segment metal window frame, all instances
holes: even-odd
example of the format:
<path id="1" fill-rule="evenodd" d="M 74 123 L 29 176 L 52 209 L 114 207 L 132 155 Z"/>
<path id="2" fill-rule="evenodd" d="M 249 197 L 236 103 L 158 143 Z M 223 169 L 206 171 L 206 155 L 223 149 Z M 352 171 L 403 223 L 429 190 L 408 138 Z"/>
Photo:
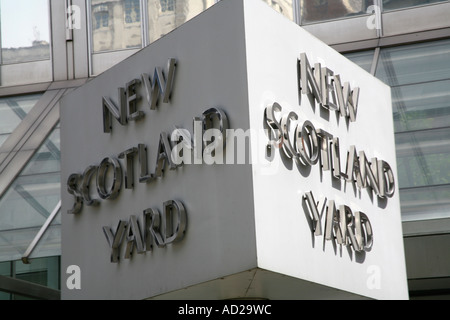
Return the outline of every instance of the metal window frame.
<path id="1" fill-rule="evenodd" d="M 45 222 L 42 226 L 39 231 L 26 250 L 21 259 L 24 264 L 29 264 L 31 263 L 30 258 L 31 255 L 40 241 L 47 230 L 61 209 L 61 199 L 48 217 Z"/>

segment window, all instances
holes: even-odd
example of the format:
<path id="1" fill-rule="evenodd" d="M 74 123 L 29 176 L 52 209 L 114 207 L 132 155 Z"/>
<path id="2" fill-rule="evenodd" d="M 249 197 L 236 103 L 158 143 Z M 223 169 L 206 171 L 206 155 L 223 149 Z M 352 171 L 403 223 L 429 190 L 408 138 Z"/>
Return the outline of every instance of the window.
<path id="1" fill-rule="evenodd" d="M 279 12 L 291 20 L 294 21 L 294 15 L 293 0 L 262 0 L 265 2 L 269 5 L 275 10 Z"/>
<path id="2" fill-rule="evenodd" d="M 397 9 L 410 7 L 435 3 L 449 1 L 447 0 L 383 0 L 383 10 L 385 11 Z"/>
<path id="3" fill-rule="evenodd" d="M 60 289 L 60 258 L 57 256 L 33 259 L 32 264 L 23 264 L 22 261 L 12 261 L 0 262 L 0 275 L 26 281 L 54 289 Z M 15 294 L 4 292 L 0 292 L 0 300 L 30 300 L 31 298 L 26 297 Z"/>
<path id="4" fill-rule="evenodd" d="M 140 22 L 140 1 L 138 0 L 125 0 L 125 22 L 128 23 Z"/>
<path id="5" fill-rule="evenodd" d="M 450 217 L 450 39 L 388 48 L 381 48 L 375 75 L 391 87 L 394 125 L 396 144 L 397 164 L 402 216 L 404 221 L 431 219 L 446 217 Z M 367 70 L 372 67 L 368 51 L 346 54 L 346 56 Z"/>
<path id="6" fill-rule="evenodd" d="M 372 62 L 373 62 L 374 50 L 369 50 L 367 51 L 363 51 L 345 54 L 346 57 L 355 63 L 368 72 L 372 71 L 371 70 Z"/>
<path id="7" fill-rule="evenodd" d="M 301 19 L 302 23 L 309 23 L 355 16 L 368 13 L 369 6 L 375 5 L 373 0 L 304 0 L 300 0 Z"/>
<path id="8" fill-rule="evenodd" d="M 141 17 L 140 0 L 91 0 L 91 6 L 92 42 L 93 52 L 113 51 L 118 50 L 138 48 L 142 47 Z"/>
<path id="9" fill-rule="evenodd" d="M 148 9 L 149 43 L 153 42 L 161 37 L 205 10 L 214 4 L 216 0 L 205 0 L 201 1 L 197 0 L 146 0 Z"/>
<path id="10" fill-rule="evenodd" d="M 1 54 L 1 64 L 11 64 L 50 59 L 50 50 L 49 11 L 48 0 L 0 0 Z"/>
<path id="11" fill-rule="evenodd" d="M 402 212 L 404 219 L 423 219 L 450 216 L 450 66 L 450 40 L 444 40 L 391 48 L 381 49 L 376 76 L 391 86 L 394 122 L 396 134 L 397 161 Z"/>
<path id="12" fill-rule="evenodd" d="M 94 24 L 94 29 L 98 29 L 104 27 L 108 27 L 109 25 L 109 15 L 108 6 L 100 5 L 95 7 L 93 11 L 94 15 L 94 21 L 93 26 Z"/>
<path id="13" fill-rule="evenodd" d="M 163 12 L 170 11 L 174 11 L 175 6 L 174 5 L 174 0 L 160 0 L 161 10 Z"/>
<path id="14" fill-rule="evenodd" d="M 0 261 L 8 261 L 20 259 L 23 254 L 34 238 L 39 230 L 60 200 L 60 149 L 59 128 L 56 127 L 12 184 L 0 200 L 0 235 Z M 60 213 L 54 220 L 41 241 L 38 249 L 33 252 L 34 257 L 60 255 Z"/>

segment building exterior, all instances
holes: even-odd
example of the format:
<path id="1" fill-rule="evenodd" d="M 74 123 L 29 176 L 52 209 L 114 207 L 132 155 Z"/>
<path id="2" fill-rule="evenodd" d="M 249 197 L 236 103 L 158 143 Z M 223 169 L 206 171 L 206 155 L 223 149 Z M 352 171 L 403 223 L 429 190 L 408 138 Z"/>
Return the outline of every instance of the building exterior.
<path id="1" fill-rule="evenodd" d="M 59 110 L 61 99 L 72 91 L 88 82 L 212 6 L 216 1 L 125 0 L 101 1 L 18 0 L 14 1 L 1 0 L 1 16 L 0 103 L 2 115 L 0 122 L 0 242 L 1 297 L 5 299 L 36 298 L 59 298 L 69 273 L 60 267 L 61 246 L 60 198 L 67 186 L 60 176 L 61 167 Z M 410 299 L 435 298 L 448 299 L 450 287 L 450 183 L 448 157 L 450 151 L 448 117 L 450 106 L 450 1 L 361 1 L 309 1 L 281 0 L 266 2 L 277 11 L 350 59 L 391 87 L 396 146 L 398 179 L 409 295 Z"/>

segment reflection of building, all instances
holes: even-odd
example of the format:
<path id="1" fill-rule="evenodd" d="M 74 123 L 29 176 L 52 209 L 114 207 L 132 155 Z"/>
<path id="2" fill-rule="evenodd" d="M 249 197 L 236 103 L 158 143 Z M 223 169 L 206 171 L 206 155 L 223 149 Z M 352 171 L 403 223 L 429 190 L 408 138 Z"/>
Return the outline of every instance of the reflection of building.
<path id="1" fill-rule="evenodd" d="M 334 1 L 320 0 L 302 0 L 302 17 L 304 21 L 317 21 L 327 19 L 340 18 L 357 14 L 365 13 L 368 7 L 373 4 L 373 0 L 338 0 Z"/>
<path id="2" fill-rule="evenodd" d="M 212 0 L 199 0 L 195 1 L 191 0 L 180 0 L 176 1 L 172 0 L 149 0 L 148 3 L 149 29 L 149 39 L 151 43 L 174 29 L 211 6 L 215 2 Z"/>
<path id="3" fill-rule="evenodd" d="M 17 63 L 31 61 L 45 60 L 50 58 L 49 42 L 43 41 L 33 41 L 33 45 L 29 47 L 11 48 L 4 48 L 2 51 L 2 59 L 3 63 Z"/>
<path id="4" fill-rule="evenodd" d="M 148 34 L 148 39 L 143 40 L 153 42 L 203 11 L 214 3 L 214 0 L 204 0 L 200 1 L 186 0 L 177 1 L 171 0 L 149 0 L 146 4 L 148 7 L 146 22 L 147 20 L 148 30 L 142 30 L 145 26 L 142 22 L 141 5 L 139 0 L 93 0 L 92 6 L 93 51 L 98 52 L 124 49 L 137 48 L 141 47 L 143 42 L 142 35 Z"/>
<path id="5" fill-rule="evenodd" d="M 92 10 L 93 47 L 94 52 L 133 48 L 141 46 L 141 13 L 139 0 L 115 0 L 101 1 L 93 1 Z"/>
<path id="6" fill-rule="evenodd" d="M 281 13 L 290 19 L 293 20 L 294 16 L 293 17 L 294 12 L 293 7 L 293 1 L 291 0 L 262 0 L 264 1 L 277 11 Z"/>

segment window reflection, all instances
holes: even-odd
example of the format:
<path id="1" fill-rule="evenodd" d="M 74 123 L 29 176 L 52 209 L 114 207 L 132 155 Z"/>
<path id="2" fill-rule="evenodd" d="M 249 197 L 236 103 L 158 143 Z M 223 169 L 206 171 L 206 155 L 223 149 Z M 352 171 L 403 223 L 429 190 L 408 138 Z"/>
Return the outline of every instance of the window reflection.
<path id="1" fill-rule="evenodd" d="M 160 38 L 174 29 L 202 12 L 214 4 L 215 0 L 148 0 L 149 41 L 152 42 Z"/>
<path id="2" fill-rule="evenodd" d="M 418 187 L 432 185 L 450 184 L 450 128 L 445 129 L 429 130 L 403 133 L 396 135 L 396 147 L 399 176 L 399 188 Z"/>
<path id="3" fill-rule="evenodd" d="M 450 80 L 433 82 L 395 87 L 392 88 L 392 99 L 394 118 L 395 132 L 401 132 L 415 130 L 447 127 L 450 123 Z"/>
<path id="4" fill-rule="evenodd" d="M 401 208 L 402 216 L 404 221 L 413 220 L 421 220 L 437 218 L 448 217 L 448 214 L 450 206 L 450 185 L 444 185 L 438 186 L 400 189 Z"/>
<path id="5" fill-rule="evenodd" d="M 396 133 L 396 147 L 399 183 L 402 214 L 407 220 L 443 217 L 449 217 L 450 207 L 450 109 L 450 40 L 443 40 L 404 46 L 381 49 L 376 76 L 386 83 L 391 86 L 394 122 Z"/>
<path id="6" fill-rule="evenodd" d="M 92 31 L 92 44 L 94 52 L 108 51 L 134 48 L 138 48 L 142 46 L 141 19 L 141 8 L 139 0 L 91 0 L 91 7 Z"/>
<path id="7" fill-rule="evenodd" d="M 447 1 L 449 0 L 383 0 L 383 7 L 384 11 L 385 11 L 402 8 L 410 7 L 435 3 Z"/>
<path id="8" fill-rule="evenodd" d="M 444 40 L 433 42 L 385 49 L 381 50 L 380 60 L 378 66 L 376 76 L 390 86 L 394 86 L 448 79 L 450 79 L 450 40 Z"/>
<path id="9" fill-rule="evenodd" d="M 293 21 L 294 21 L 293 0 L 262 0 L 271 6 L 272 8 L 281 13 L 288 18 Z"/>
<path id="10" fill-rule="evenodd" d="M 48 0 L 0 0 L 1 43 L 1 64 L 9 64 L 50 59 L 50 47 L 49 43 L 50 39 L 49 26 L 49 13 Z"/>
<path id="11" fill-rule="evenodd" d="M 374 4 L 374 0 L 300 0 L 301 7 L 302 23 L 314 22 L 333 19 L 349 17 L 368 13 L 368 8 Z"/>

